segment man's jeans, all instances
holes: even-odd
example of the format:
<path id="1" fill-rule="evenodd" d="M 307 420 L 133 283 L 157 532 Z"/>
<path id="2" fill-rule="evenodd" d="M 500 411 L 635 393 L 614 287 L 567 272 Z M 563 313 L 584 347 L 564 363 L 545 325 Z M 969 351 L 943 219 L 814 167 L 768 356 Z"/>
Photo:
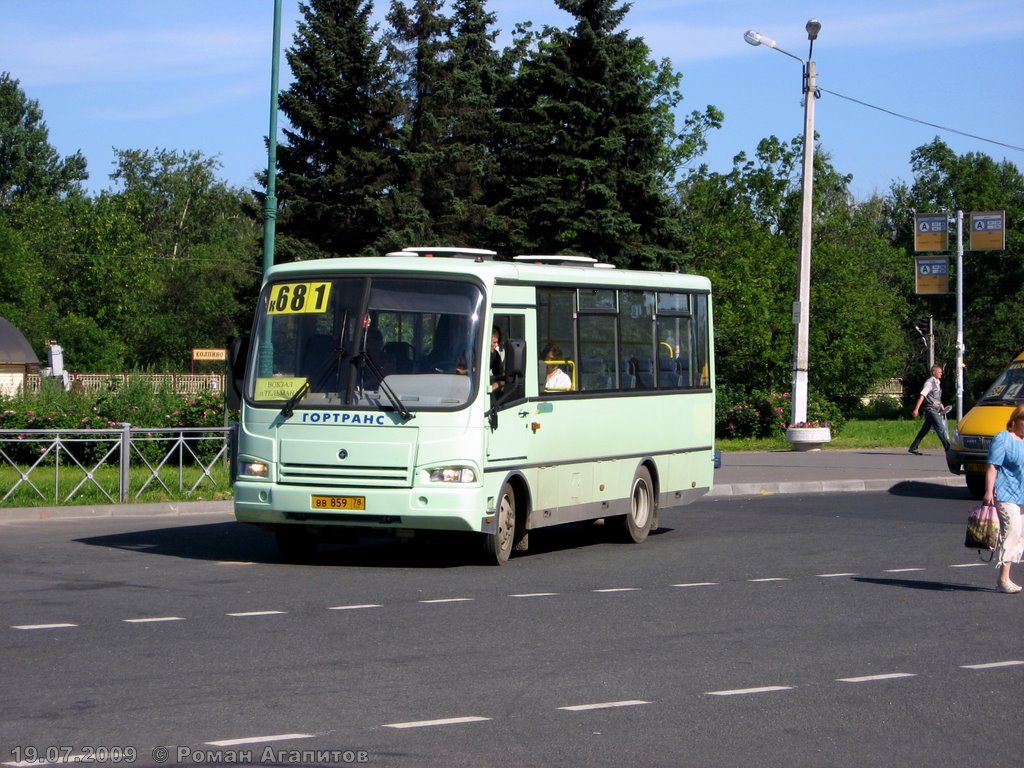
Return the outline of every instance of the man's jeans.
<path id="1" fill-rule="evenodd" d="M 910 446 L 910 450 L 917 450 L 921 442 L 925 437 L 929 431 L 934 430 L 942 443 L 944 449 L 948 450 L 950 446 L 948 435 L 947 421 L 943 412 L 929 409 L 924 410 L 924 423 Z"/>

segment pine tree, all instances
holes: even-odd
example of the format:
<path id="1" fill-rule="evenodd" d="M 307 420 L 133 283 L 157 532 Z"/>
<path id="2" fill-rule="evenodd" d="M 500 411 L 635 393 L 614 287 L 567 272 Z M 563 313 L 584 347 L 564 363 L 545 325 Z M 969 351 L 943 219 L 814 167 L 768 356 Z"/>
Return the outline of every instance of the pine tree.
<path id="1" fill-rule="evenodd" d="M 373 5 L 369 0 L 312 0 L 301 7 L 304 15 L 287 58 L 295 80 L 280 96 L 280 107 L 290 123 L 278 152 L 279 250 L 285 259 L 333 255 L 351 255 L 378 252 L 395 216 L 398 163 L 401 150 L 400 119 L 404 109 L 394 73 L 370 16 Z"/>
<path id="2" fill-rule="evenodd" d="M 499 102 L 502 119 L 498 150 L 505 182 L 499 210 L 519 227 L 511 232 L 508 246 L 517 251 L 550 252 L 577 251 L 625 266 L 650 268 L 667 267 L 677 256 L 676 214 L 669 184 L 678 160 L 672 111 L 681 98 L 678 90 L 679 76 L 671 71 L 667 62 L 654 63 L 645 42 L 617 30 L 631 6 L 613 0 L 556 0 L 557 5 L 577 19 L 569 32 L 548 28 L 533 36 L 538 46 L 521 60 L 516 77 Z M 531 48 L 520 40 L 520 50 Z"/>

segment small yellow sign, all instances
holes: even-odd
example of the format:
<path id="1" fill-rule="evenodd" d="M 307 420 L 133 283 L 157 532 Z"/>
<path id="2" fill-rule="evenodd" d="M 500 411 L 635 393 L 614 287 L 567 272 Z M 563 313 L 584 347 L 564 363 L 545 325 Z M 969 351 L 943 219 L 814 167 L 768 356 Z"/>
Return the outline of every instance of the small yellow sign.
<path id="1" fill-rule="evenodd" d="M 286 401 L 307 381 L 304 377 L 258 377 L 255 383 L 254 394 L 255 400 L 268 401 Z"/>
<path id="2" fill-rule="evenodd" d="M 919 252 L 942 251 L 948 251 L 948 216 L 944 214 L 915 214 L 915 251 Z"/>
<path id="3" fill-rule="evenodd" d="M 970 251 L 991 250 L 1005 250 L 1005 211 L 995 212 L 970 212 Z"/>
<path id="4" fill-rule="evenodd" d="M 949 258 L 924 257 L 916 257 L 916 294 L 949 294 Z"/>
<path id="5" fill-rule="evenodd" d="M 225 361 L 227 358 L 227 351 L 223 349 L 206 349 L 196 348 L 192 350 L 192 361 Z"/>

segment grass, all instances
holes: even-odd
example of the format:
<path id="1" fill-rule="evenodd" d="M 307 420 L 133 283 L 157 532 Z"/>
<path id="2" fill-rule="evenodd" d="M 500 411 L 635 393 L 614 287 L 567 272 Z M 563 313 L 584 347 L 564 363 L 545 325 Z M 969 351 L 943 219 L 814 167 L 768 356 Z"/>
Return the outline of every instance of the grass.
<path id="1" fill-rule="evenodd" d="M 46 498 L 41 497 L 26 481 L 18 484 L 19 474 L 9 464 L 0 468 L 0 508 L 58 506 L 103 505 L 119 502 L 119 468 L 115 466 L 102 466 L 92 471 L 92 479 L 87 479 L 85 473 L 76 467 L 61 466 L 58 487 L 53 467 L 39 467 L 29 474 L 30 481 Z M 203 476 L 200 468 L 187 466 L 183 469 L 180 486 L 177 466 L 164 468 L 160 473 L 163 486 L 154 479 L 139 496 L 139 491 L 151 476 L 146 468 L 132 468 L 129 483 L 130 492 L 128 502 L 133 503 L 154 503 L 174 501 L 200 501 L 229 499 L 233 498 L 228 467 L 222 462 L 217 462 L 210 470 L 211 477 L 204 477 L 194 492 L 188 490 Z M 18 486 L 8 499 L 1 498 L 17 484 Z"/>
<path id="2" fill-rule="evenodd" d="M 900 419 L 896 420 L 851 420 L 846 423 L 841 433 L 833 436 L 832 442 L 823 446 L 823 450 L 884 448 L 909 446 L 922 425 L 922 420 Z M 753 451 L 788 450 L 790 446 L 783 437 L 767 439 L 716 439 L 716 447 L 724 452 L 733 451 Z M 922 442 L 922 448 L 938 447 L 938 440 L 933 434 Z"/>

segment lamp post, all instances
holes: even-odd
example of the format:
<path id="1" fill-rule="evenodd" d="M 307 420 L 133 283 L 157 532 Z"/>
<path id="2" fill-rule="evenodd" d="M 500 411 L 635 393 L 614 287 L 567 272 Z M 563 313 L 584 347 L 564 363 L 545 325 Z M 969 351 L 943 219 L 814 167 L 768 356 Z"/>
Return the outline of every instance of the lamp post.
<path id="1" fill-rule="evenodd" d="M 278 115 L 279 63 L 281 17 L 281 0 L 274 0 L 270 117 L 268 144 L 267 193 L 266 191 L 263 248 L 263 276 L 274 265 L 275 247 L 277 202 L 276 195 L 276 162 Z"/>
<path id="2" fill-rule="evenodd" d="M 803 86 L 805 113 L 804 125 L 800 249 L 798 272 L 798 295 L 793 307 L 793 316 L 796 327 L 792 387 L 792 403 L 791 424 L 805 422 L 807 417 L 808 377 L 808 351 L 812 220 L 814 140 L 814 107 L 816 96 L 816 66 L 812 58 L 814 42 L 821 28 L 820 22 L 812 18 L 805 26 L 810 44 L 808 57 L 806 61 L 778 47 L 777 42 L 750 29 L 743 35 L 747 43 L 756 46 L 763 44 L 800 62 L 803 69 Z"/>

